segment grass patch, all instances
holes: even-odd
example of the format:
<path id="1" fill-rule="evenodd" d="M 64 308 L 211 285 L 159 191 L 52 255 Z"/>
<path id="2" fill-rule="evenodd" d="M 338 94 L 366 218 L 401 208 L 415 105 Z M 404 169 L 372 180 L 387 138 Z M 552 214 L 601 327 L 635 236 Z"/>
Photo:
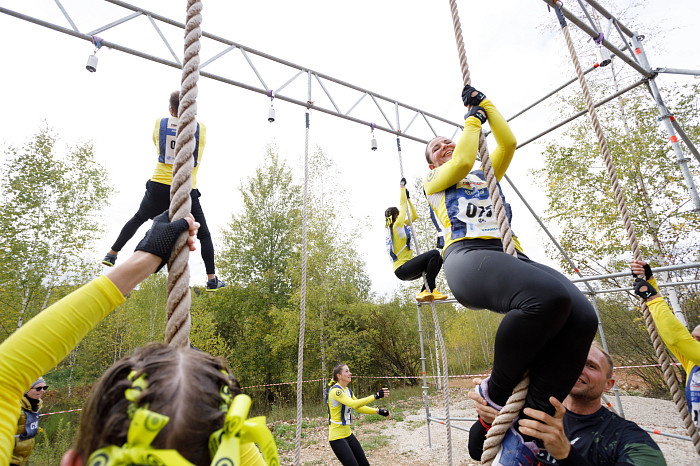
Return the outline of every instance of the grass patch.
<path id="1" fill-rule="evenodd" d="M 362 446 L 365 451 L 370 451 L 374 449 L 380 448 L 388 444 L 390 440 L 390 437 L 383 435 L 378 435 L 370 437 L 368 436 L 362 439 Z"/>

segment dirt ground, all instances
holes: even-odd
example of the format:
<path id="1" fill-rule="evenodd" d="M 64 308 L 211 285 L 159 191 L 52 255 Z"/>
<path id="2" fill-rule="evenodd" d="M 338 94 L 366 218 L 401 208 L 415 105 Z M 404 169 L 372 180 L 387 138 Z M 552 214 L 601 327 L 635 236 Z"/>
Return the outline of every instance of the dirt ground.
<path id="1" fill-rule="evenodd" d="M 445 426 L 433 421 L 428 425 L 425 421 L 425 408 L 421 397 L 392 403 L 392 412 L 397 413 L 397 418 L 368 423 L 360 421 L 352 430 L 362 444 L 370 463 L 374 465 L 435 465 L 448 464 L 447 432 Z M 641 426 L 683 436 L 687 435 L 674 404 L 670 401 L 626 395 L 620 397 L 626 418 L 635 421 Z M 327 441 L 327 425 L 324 419 L 309 419 L 310 427 L 304 429 L 301 455 L 302 465 L 339 464 Z M 656 434 L 651 434 L 663 452 L 668 464 L 675 466 L 698 465 L 700 461 L 691 442 Z M 450 414 L 452 418 L 476 418 L 476 413 L 467 397 L 468 390 L 472 385 L 469 380 L 456 379 L 450 381 Z M 474 421 L 455 421 L 451 437 L 453 465 L 475 465 L 480 463 L 470 459 L 467 452 L 467 432 L 457 428 L 468 428 Z M 430 398 L 430 409 L 432 417 L 445 417 L 444 396 L 442 392 Z M 294 446 L 292 440 L 291 449 L 280 452 L 282 464 L 294 464 Z M 620 385 L 633 390 L 639 387 L 639 381 L 619 375 Z M 614 393 L 606 396 L 617 408 Z"/>

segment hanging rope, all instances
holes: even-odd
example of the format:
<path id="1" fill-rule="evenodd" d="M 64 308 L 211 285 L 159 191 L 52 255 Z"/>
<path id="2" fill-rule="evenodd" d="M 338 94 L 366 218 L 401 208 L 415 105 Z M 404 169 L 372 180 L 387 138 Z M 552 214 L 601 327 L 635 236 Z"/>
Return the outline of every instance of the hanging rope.
<path id="1" fill-rule="evenodd" d="M 430 304 L 438 342 L 440 346 L 440 350 L 442 354 L 443 382 L 444 391 L 445 421 L 447 436 L 448 458 L 448 465 L 452 466 L 453 462 L 453 453 L 451 437 L 450 403 L 448 385 L 449 380 L 448 375 L 448 367 L 445 344 L 443 338 L 437 313 L 435 304 L 432 300 Z M 397 135 L 397 146 L 401 178 L 405 178 L 403 167 L 400 139 Z M 421 252 L 417 239 L 417 235 L 414 233 L 413 238 L 416 254 L 420 256 Z M 427 279 L 424 271 L 422 274 L 425 288 L 429 290 Z M 409 210 L 408 218 L 411 230 L 415 232 L 412 221 L 410 212 Z"/>
<path id="2" fill-rule="evenodd" d="M 295 466 L 301 466 L 301 442 L 302 420 L 302 395 L 303 373 L 303 356 L 305 329 L 306 280 L 307 274 L 307 228 L 308 206 L 308 158 L 309 136 L 309 107 L 305 114 L 306 133 L 305 138 L 304 179 L 303 209 L 302 232 L 302 273 L 300 297 L 300 323 L 298 355 L 297 396 L 297 411 L 296 426 L 295 449 Z"/>
<path id="3" fill-rule="evenodd" d="M 561 8 L 562 2 L 556 2 L 555 10 L 583 92 L 584 98 L 599 145 L 605 162 L 606 170 L 614 192 L 616 202 L 630 243 L 633 255 L 636 260 L 642 260 L 639 244 L 631 222 L 624 195 L 619 183 L 610 153 L 586 82 Z M 646 303 L 642 303 L 642 313 L 655 350 L 674 401 L 689 435 L 692 439 L 696 450 L 700 455 L 700 437 L 689 413 L 685 399 L 676 379 L 662 340 L 657 331 L 652 317 Z"/>
<path id="4" fill-rule="evenodd" d="M 201 32 L 201 17 L 202 3 L 198 0 L 188 0 L 181 85 L 176 146 L 176 158 L 173 164 L 173 176 L 170 193 L 171 199 L 169 210 L 169 216 L 172 221 L 185 217 L 191 210 L 191 201 L 193 158 L 196 143 L 194 138 L 197 126 L 196 116 L 196 100 L 198 93 L 197 82 L 199 78 L 199 57 Z M 168 262 L 168 269 L 165 342 L 175 346 L 183 347 L 189 345 L 189 336 L 191 324 L 190 309 L 191 300 L 189 286 L 190 276 L 188 264 L 189 252 L 187 245 L 188 232 L 184 232 L 180 237 Z"/>
<path id="5" fill-rule="evenodd" d="M 506 404 L 494 421 L 492 427 L 488 431 L 482 455 L 482 464 L 490 464 L 497 453 L 503 437 L 524 405 L 528 387 L 529 378 L 524 378 L 517 386 Z M 505 253 L 512 255 L 517 258 L 517 253 L 501 196 L 499 186 L 492 166 L 484 136 L 482 130 L 479 140 L 479 153 L 483 171 L 488 185 L 489 194 L 497 216 L 500 235 Z M 457 47 L 464 85 L 472 84 L 466 56 L 458 11 L 455 0 L 450 0 L 450 4 Z"/>

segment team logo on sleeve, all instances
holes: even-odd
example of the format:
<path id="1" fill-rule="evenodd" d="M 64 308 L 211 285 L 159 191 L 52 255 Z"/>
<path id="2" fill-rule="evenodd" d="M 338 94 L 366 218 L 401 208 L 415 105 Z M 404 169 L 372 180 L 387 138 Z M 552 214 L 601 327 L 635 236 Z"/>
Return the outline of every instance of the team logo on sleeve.
<path id="1" fill-rule="evenodd" d="M 341 396 L 342 392 L 339 388 L 336 392 L 336 396 Z"/>

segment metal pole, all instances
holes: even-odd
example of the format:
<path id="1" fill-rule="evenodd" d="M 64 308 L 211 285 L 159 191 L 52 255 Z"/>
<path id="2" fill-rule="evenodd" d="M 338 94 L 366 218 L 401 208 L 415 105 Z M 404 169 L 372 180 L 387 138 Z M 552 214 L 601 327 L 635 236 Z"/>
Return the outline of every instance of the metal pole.
<path id="1" fill-rule="evenodd" d="M 648 82 L 649 89 L 660 113 L 660 118 L 664 125 L 670 137 L 672 148 L 677 158 L 677 162 L 682 173 L 692 200 L 694 205 L 694 210 L 700 214 L 700 197 L 691 174 L 687 163 L 690 159 L 685 156 L 676 135 L 675 130 L 670 120 L 670 113 L 664 103 L 654 77 L 652 77 Z M 646 67 L 650 68 L 648 60 L 642 44 L 641 37 L 634 35 L 632 38 L 633 45 L 641 63 Z"/>
<path id="2" fill-rule="evenodd" d="M 518 144 L 517 149 L 519 149 L 543 136 L 556 129 L 588 113 L 584 110 L 568 118 L 546 130 L 522 143 Z M 633 89 L 647 81 L 648 79 L 644 78 L 609 96 L 594 104 L 595 109 L 596 108 Z"/>
<path id="3" fill-rule="evenodd" d="M 580 282 L 608 279 L 611 278 L 627 277 L 631 275 L 630 270 L 625 272 L 620 272 L 608 274 L 591 276 L 574 279 L 570 280 L 575 283 Z M 658 267 L 652 268 L 652 272 L 661 272 L 668 271 L 681 270 L 691 268 L 700 268 L 700 262 L 694 262 L 692 263 L 683 264 L 679 264 L 668 266 Z"/>
<path id="4" fill-rule="evenodd" d="M 668 287 L 687 286 L 700 284 L 700 280 L 692 280 L 694 281 L 677 282 L 661 283 L 657 283 L 658 287 L 661 288 Z M 595 292 L 595 294 L 600 294 L 618 292 L 628 291 L 632 291 L 635 289 L 632 287 L 624 287 L 620 288 L 605 290 L 600 290 Z"/>
<path id="5" fill-rule="evenodd" d="M 420 348 L 421 358 L 420 356 L 421 364 L 423 385 L 422 388 L 425 406 L 428 435 L 429 444 L 429 448 L 432 448 L 431 442 L 430 425 L 430 412 L 429 410 L 426 374 L 424 347 L 422 326 L 421 319 L 420 305 L 417 305 L 418 328 L 419 334 Z"/>
<path id="6" fill-rule="evenodd" d="M 691 75 L 700 76 L 700 70 L 681 69 L 673 68 L 660 67 L 653 70 L 657 73 L 682 74 L 680 75 Z"/>

